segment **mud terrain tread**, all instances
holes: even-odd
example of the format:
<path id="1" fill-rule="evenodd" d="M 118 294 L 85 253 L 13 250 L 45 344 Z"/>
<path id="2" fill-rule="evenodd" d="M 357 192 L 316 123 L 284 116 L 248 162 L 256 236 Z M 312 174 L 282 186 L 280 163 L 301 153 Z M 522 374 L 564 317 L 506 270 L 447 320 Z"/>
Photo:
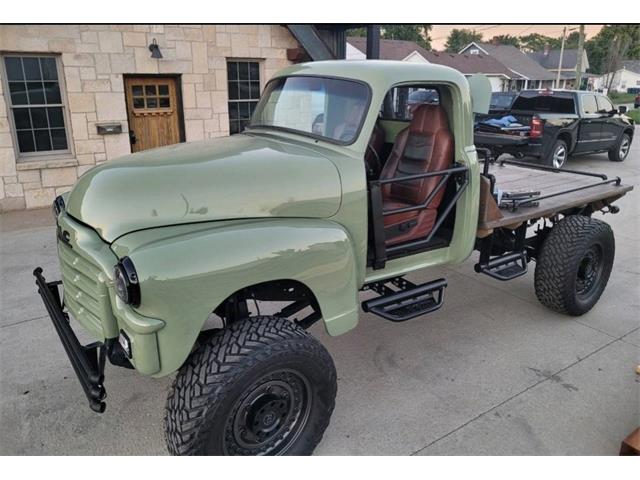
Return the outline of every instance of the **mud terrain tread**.
<path id="1" fill-rule="evenodd" d="M 321 343 L 301 328 L 286 319 L 267 316 L 259 316 L 235 323 L 217 332 L 194 351 L 177 374 L 168 394 L 164 420 L 166 441 L 169 452 L 174 455 L 205 455 L 207 435 L 213 422 L 216 407 L 239 376 L 260 362 L 291 351 L 302 352 L 328 374 L 332 390 L 329 394 L 330 402 L 322 407 L 324 411 L 316 419 L 315 425 L 308 424 L 307 429 L 313 434 L 300 436 L 295 447 L 296 454 L 310 454 L 321 439 L 330 419 L 335 403 L 336 379 L 335 367 L 331 358 Z"/>
<path id="2" fill-rule="evenodd" d="M 611 227 L 606 223 L 586 216 L 572 215 L 564 218 L 552 228 L 544 242 L 537 260 L 534 277 L 535 292 L 538 299 L 545 306 L 557 312 L 575 316 L 581 315 L 586 312 L 579 309 L 572 300 L 575 294 L 575 276 L 578 264 L 581 260 L 585 250 L 593 238 L 603 234 L 614 239 Z M 607 282 L 611 268 L 604 273 L 603 284 Z M 601 294 L 601 290 L 594 299 L 596 303 Z"/>

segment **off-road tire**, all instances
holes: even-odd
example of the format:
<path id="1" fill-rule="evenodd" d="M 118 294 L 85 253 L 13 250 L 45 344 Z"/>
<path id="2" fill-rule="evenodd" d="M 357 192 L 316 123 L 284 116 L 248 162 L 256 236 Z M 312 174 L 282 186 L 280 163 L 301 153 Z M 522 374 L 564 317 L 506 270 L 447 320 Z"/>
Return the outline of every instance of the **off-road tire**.
<path id="1" fill-rule="evenodd" d="M 552 149 L 549 152 L 544 161 L 545 165 L 550 167 L 557 168 L 562 168 L 568 162 L 569 152 L 567 143 L 563 140 L 559 139 L 554 142 Z M 557 166 L 554 160 L 556 153 L 562 149 L 564 152 L 564 159 L 561 166 Z"/>
<path id="2" fill-rule="evenodd" d="M 170 453 L 176 455 L 254 455 L 267 454 L 310 455 L 321 439 L 330 419 L 334 406 L 337 387 L 335 366 L 329 354 L 319 341 L 289 320 L 276 317 L 260 316 L 237 322 L 217 332 L 204 342 L 193 352 L 179 371 L 170 389 L 166 404 L 164 424 L 167 447 Z M 259 443 L 253 448 L 246 448 L 245 438 L 238 432 L 247 430 L 237 427 L 237 419 L 247 418 L 248 414 L 240 415 L 240 410 L 247 412 L 246 402 L 259 390 L 263 388 L 270 392 L 279 387 L 264 387 L 280 379 L 282 375 L 295 376 L 291 382 L 296 388 L 282 394 L 284 398 L 308 399 L 310 404 L 296 410 L 292 406 L 281 425 L 289 424 L 295 411 L 306 411 L 304 425 L 299 425 L 295 438 L 287 435 L 287 429 L 276 430 L 274 442 L 281 441 L 281 451 L 262 447 Z"/>
<path id="3" fill-rule="evenodd" d="M 534 279 L 536 296 L 541 303 L 554 311 L 574 316 L 578 316 L 587 312 L 596 304 L 605 288 L 611 272 L 615 253 L 615 242 L 612 230 L 607 223 L 584 216 L 572 215 L 563 219 L 553 227 L 544 241 L 536 265 Z M 593 257 L 597 257 L 599 252 L 599 263 L 589 260 Z M 587 272 L 588 265 L 593 265 L 593 269 Z M 589 276 L 590 271 L 595 272 L 593 277 Z"/>
<path id="4" fill-rule="evenodd" d="M 608 152 L 608 156 L 610 161 L 617 162 L 621 162 L 625 160 L 628 156 L 630 150 L 632 138 L 628 133 L 623 133 L 613 149 Z M 626 141 L 626 149 L 623 153 L 622 146 Z"/>

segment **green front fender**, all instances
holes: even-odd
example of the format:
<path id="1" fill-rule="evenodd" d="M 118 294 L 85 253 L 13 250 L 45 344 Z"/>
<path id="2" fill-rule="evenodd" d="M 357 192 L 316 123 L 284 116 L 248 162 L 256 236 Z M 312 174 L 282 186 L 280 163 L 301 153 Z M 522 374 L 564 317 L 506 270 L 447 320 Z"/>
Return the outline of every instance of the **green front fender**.
<path id="1" fill-rule="evenodd" d="M 330 335 L 339 335 L 353 328 L 357 322 L 358 311 L 356 266 L 352 244 L 349 235 L 341 225 L 325 220 L 294 219 L 219 222 L 154 229 L 132 233 L 117 240 L 112 247 L 120 258 L 126 255 L 131 258 L 138 273 L 141 291 L 141 304 L 136 310 L 139 315 L 163 320 L 166 324 L 157 334 L 160 369 L 154 376 L 162 376 L 177 370 L 188 356 L 205 321 L 212 311 L 233 293 L 248 286 L 275 280 L 296 280 L 307 286 L 314 294 L 319 304 L 325 326 Z"/>

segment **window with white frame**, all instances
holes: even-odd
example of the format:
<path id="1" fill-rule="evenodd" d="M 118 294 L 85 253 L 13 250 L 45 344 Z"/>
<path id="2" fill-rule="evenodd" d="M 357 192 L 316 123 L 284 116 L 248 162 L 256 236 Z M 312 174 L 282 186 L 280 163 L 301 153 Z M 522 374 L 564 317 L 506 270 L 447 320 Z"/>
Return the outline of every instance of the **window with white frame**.
<path id="1" fill-rule="evenodd" d="M 7 54 L 3 58 L 5 85 L 5 95 L 11 114 L 12 126 L 20 159 L 45 154 L 61 154 L 70 152 L 66 108 L 61 83 L 61 77 L 57 56 Z"/>
<path id="2" fill-rule="evenodd" d="M 242 61 L 228 60 L 227 65 L 228 91 L 228 104 L 230 128 L 230 134 L 241 133 L 249 122 L 251 117 L 260 97 L 260 66 L 258 62 L 254 61 Z"/>

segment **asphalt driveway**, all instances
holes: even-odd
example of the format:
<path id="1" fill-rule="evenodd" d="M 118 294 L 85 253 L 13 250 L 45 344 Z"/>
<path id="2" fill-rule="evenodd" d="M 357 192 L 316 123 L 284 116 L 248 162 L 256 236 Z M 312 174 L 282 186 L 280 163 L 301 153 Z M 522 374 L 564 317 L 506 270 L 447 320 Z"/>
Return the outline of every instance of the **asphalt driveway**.
<path id="1" fill-rule="evenodd" d="M 621 440 L 640 423 L 639 378 L 634 371 L 640 360 L 640 257 L 637 249 L 640 244 L 640 137 L 634 144 L 629 158 L 622 165 L 609 162 L 605 154 L 573 158 L 570 167 L 618 175 L 637 189 L 618 202 L 622 213 L 603 218 L 613 226 L 616 237 L 616 261 L 609 285 L 597 306 L 583 317 L 571 318 L 548 311 L 537 302 L 533 289 L 533 272 L 504 284 L 473 272 L 475 255 L 460 266 L 425 271 L 409 277 L 420 282 L 444 276 L 448 281 L 445 306 L 438 312 L 400 325 L 363 313 L 358 328 L 338 338 L 327 337 L 320 324 L 311 328 L 332 353 L 338 372 L 338 394 L 335 413 L 316 454 L 409 454 L 432 455 L 482 454 L 617 455 Z M 166 454 L 162 428 L 163 406 L 171 378 L 156 380 L 108 364 L 105 383 L 109 396 L 105 415 L 91 412 L 36 291 L 31 271 L 40 264 L 50 280 L 59 276 L 52 222 L 49 210 L 3 214 L 0 238 L 0 454 Z"/>

